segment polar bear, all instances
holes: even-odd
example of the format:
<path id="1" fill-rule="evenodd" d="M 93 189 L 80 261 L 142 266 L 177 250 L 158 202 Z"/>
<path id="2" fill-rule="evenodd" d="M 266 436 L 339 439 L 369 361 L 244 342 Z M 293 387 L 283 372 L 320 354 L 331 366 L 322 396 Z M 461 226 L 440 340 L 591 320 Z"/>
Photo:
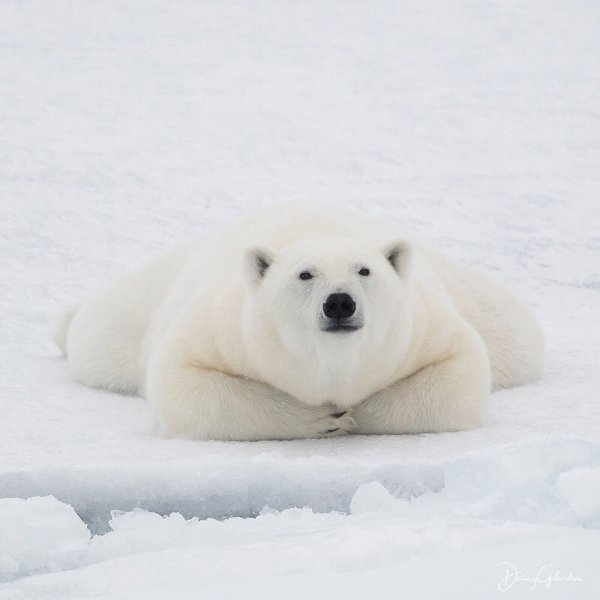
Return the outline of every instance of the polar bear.
<path id="1" fill-rule="evenodd" d="M 337 436 L 348 433 L 383 434 L 453 431 L 477 427 L 482 423 L 485 401 L 492 389 L 530 383 L 540 376 L 543 360 L 542 333 L 529 309 L 504 288 L 451 261 L 405 234 L 398 225 L 338 208 L 322 209 L 284 206 L 274 208 L 244 219 L 201 241 L 190 244 L 140 270 L 122 276 L 66 315 L 55 336 L 74 378 L 85 385 L 146 396 L 155 412 L 161 435 L 197 439 L 250 440 Z"/>

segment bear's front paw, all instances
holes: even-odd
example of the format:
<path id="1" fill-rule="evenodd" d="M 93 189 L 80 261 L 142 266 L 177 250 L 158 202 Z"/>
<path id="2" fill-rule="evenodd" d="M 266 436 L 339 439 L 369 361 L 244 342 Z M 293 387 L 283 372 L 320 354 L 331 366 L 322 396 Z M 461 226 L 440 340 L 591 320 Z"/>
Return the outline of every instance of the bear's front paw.
<path id="1" fill-rule="evenodd" d="M 355 421 L 349 410 L 340 410 L 329 406 L 324 408 L 323 413 L 315 422 L 319 429 L 317 433 L 317 437 L 333 437 L 342 435 L 346 435 L 352 431 L 356 425 Z"/>

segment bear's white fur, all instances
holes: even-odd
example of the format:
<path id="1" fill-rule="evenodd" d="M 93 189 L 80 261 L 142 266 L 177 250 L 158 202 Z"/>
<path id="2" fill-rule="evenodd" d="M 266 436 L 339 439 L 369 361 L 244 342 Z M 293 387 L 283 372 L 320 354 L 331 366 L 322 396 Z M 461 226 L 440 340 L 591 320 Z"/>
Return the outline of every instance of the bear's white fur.
<path id="1" fill-rule="evenodd" d="M 542 335 L 529 309 L 503 288 L 408 238 L 397 225 L 339 209 L 307 209 L 289 206 L 270 209 L 178 251 L 138 271 L 122 276 L 65 317 L 55 339 L 67 357 L 72 376 L 85 385 L 146 396 L 154 408 L 162 435 L 202 439 L 248 440 L 332 436 L 348 433 L 389 434 L 459 430 L 481 425 L 484 402 L 491 389 L 529 383 L 540 376 L 543 359 Z M 356 312 L 349 318 L 325 316 L 325 305 L 334 293 L 350 295 Z M 339 330 L 344 322 L 358 328 Z"/>

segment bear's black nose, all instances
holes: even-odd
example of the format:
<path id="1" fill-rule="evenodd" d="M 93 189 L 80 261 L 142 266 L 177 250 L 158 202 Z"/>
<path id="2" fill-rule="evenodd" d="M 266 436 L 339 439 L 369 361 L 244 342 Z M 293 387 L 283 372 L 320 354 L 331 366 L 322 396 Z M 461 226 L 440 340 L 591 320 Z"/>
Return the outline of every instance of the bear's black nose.
<path id="1" fill-rule="evenodd" d="M 334 293 L 329 296 L 323 306 L 323 311 L 326 316 L 330 318 L 339 320 L 342 319 L 347 318 L 353 315 L 356 309 L 356 305 L 351 296 L 345 293 Z"/>

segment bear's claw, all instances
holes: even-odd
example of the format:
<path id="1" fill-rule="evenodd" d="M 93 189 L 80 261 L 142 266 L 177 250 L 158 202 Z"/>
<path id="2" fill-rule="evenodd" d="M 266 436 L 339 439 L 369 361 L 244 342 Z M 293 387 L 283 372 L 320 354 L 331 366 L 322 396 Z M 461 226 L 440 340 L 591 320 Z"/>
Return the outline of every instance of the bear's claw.
<path id="1" fill-rule="evenodd" d="M 322 428 L 318 436 L 333 437 L 348 434 L 355 428 L 356 424 L 351 414 L 348 410 L 338 410 L 338 412 L 329 412 L 323 415 L 320 421 L 320 424 Z M 337 407 L 329 407 L 329 410 L 334 409 Z"/>

